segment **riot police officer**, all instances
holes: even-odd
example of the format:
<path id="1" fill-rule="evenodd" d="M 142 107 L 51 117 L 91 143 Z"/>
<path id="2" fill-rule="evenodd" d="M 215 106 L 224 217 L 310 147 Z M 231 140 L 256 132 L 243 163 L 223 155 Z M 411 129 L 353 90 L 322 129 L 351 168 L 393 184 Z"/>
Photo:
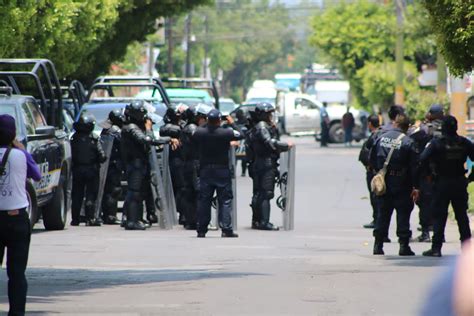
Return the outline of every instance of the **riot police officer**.
<path id="1" fill-rule="evenodd" d="M 106 161 L 106 156 L 100 144 L 99 139 L 93 132 L 95 125 L 95 119 L 93 115 L 84 112 L 73 125 L 75 132 L 71 139 L 73 184 L 72 182 L 72 217 L 71 226 L 78 226 L 80 222 L 80 214 L 85 194 L 85 204 L 86 226 L 101 226 L 99 219 L 95 217 L 95 206 L 99 182 L 99 174 L 100 164 Z"/>
<path id="2" fill-rule="evenodd" d="M 417 161 L 418 157 L 416 151 L 413 141 L 405 135 L 409 126 L 409 120 L 406 115 L 401 114 L 397 116 L 392 129 L 384 133 L 378 138 L 374 148 L 370 154 L 370 162 L 376 172 L 380 171 L 388 163 L 385 179 L 386 187 L 386 193 L 377 197 L 377 201 L 379 210 L 374 231 L 374 235 L 375 239 L 373 253 L 375 255 L 384 255 L 383 246 L 384 239 L 388 234 L 390 219 L 394 209 L 397 211 L 397 235 L 399 238 L 400 247 L 399 256 L 410 256 L 414 255 L 409 245 L 411 235 L 410 226 L 410 215 L 414 205 L 413 200 L 417 199 L 419 194 L 418 187 Z M 392 151 L 391 159 L 388 158 Z"/>
<path id="3" fill-rule="evenodd" d="M 185 229 L 194 230 L 197 228 L 197 207 L 199 188 L 199 156 L 197 143 L 193 140 L 193 136 L 199 126 L 205 125 L 207 121 L 207 115 L 212 108 L 205 104 L 199 104 L 196 106 L 190 106 L 184 113 L 187 123 L 182 129 L 180 141 L 181 143 L 181 150 L 183 162 L 183 186 L 182 205 L 186 221 Z"/>
<path id="4" fill-rule="evenodd" d="M 205 237 L 211 217 L 211 205 L 214 192 L 217 191 L 219 221 L 222 231 L 222 237 L 239 237 L 233 230 L 232 221 L 232 202 L 233 196 L 231 172 L 229 166 L 229 151 L 232 141 L 238 140 L 242 139 L 242 134 L 238 131 L 238 127 L 234 124 L 231 116 L 226 117 L 232 128 L 226 128 L 221 126 L 221 113 L 216 109 L 212 109 L 208 115 L 208 125 L 197 128 L 193 136 L 193 140 L 197 142 L 199 150 L 200 174 L 200 191 L 198 203 L 198 213 L 197 231 L 199 239 Z"/>
<path id="5" fill-rule="evenodd" d="M 431 242 L 430 233 L 429 233 L 433 226 L 432 211 L 433 189 L 433 181 L 432 173 L 428 165 L 423 168 L 421 168 L 419 173 L 420 177 L 420 197 L 417 203 L 419 210 L 419 221 L 421 228 L 421 235 L 414 239 L 415 241 L 422 242 Z M 416 150 L 420 155 L 427 143 L 435 136 L 441 136 L 441 126 L 444 113 L 442 105 L 436 104 L 432 104 L 426 116 L 426 121 L 420 124 L 420 126 L 411 128 L 408 134 L 414 141 Z"/>
<path id="6" fill-rule="evenodd" d="M 173 147 L 169 154 L 169 164 L 174 195 L 175 197 L 177 210 L 179 214 L 179 224 L 185 225 L 185 214 L 183 208 L 183 197 L 182 199 L 184 182 L 183 173 L 183 163 L 180 146 L 173 146 Z M 181 135 L 183 122 L 181 118 L 183 109 L 182 107 L 175 105 L 171 105 L 167 110 L 164 117 L 165 124 L 160 129 L 160 135 L 170 137 L 174 140 L 178 141 Z"/>
<path id="7" fill-rule="evenodd" d="M 122 129 L 122 137 L 121 146 L 123 163 L 125 164 L 128 186 L 125 204 L 125 211 L 127 219 L 125 225 L 125 229 L 130 230 L 143 230 L 147 228 L 141 221 L 143 214 L 143 202 L 146 197 L 144 195 L 150 192 L 150 166 L 148 160 L 149 151 L 152 150 L 152 147 L 161 143 L 167 140 L 163 138 L 160 142 L 153 138 L 152 122 L 147 116 L 147 112 L 144 101 L 140 100 L 135 100 L 125 107 L 125 114 L 126 122 Z"/>
<path id="8" fill-rule="evenodd" d="M 253 166 L 255 161 L 255 154 L 252 147 L 252 141 L 254 138 L 254 134 L 255 132 L 254 127 L 258 122 L 255 114 L 255 110 L 249 111 L 249 116 L 247 126 L 247 132 L 245 135 L 245 150 L 246 156 L 245 158 L 248 164 L 249 176 L 252 180 L 252 196 L 250 205 L 252 210 L 252 214 L 251 229 L 258 229 L 260 224 L 261 216 L 261 212 L 258 197 L 258 193 L 259 189 L 257 185 L 259 181 L 256 181 L 255 174 Z"/>
<path id="9" fill-rule="evenodd" d="M 104 189 L 104 194 L 102 200 L 102 217 L 104 224 L 115 225 L 120 223 L 117 218 L 118 199 L 119 199 L 122 193 L 121 180 L 122 179 L 123 167 L 121 152 L 121 131 L 125 118 L 122 112 L 122 109 L 115 109 L 109 113 L 107 121 L 105 122 L 107 126 L 101 131 L 101 136 L 111 136 L 113 143 L 110 155 L 105 186 Z"/>
<path id="10" fill-rule="evenodd" d="M 288 151 L 292 144 L 278 141 L 275 134 L 275 130 L 272 127 L 272 117 L 275 110 L 271 104 L 267 103 L 260 103 L 256 106 L 255 113 L 257 123 L 253 128 L 252 134 L 250 139 L 252 150 L 255 156 L 252 164 L 253 172 L 253 178 L 257 191 L 256 203 L 257 213 L 260 218 L 257 228 L 261 230 L 279 230 L 270 221 L 270 201 L 274 196 L 274 191 L 276 182 L 276 178 L 278 174 L 278 164 L 279 154 L 284 151 Z"/>
<path id="11" fill-rule="evenodd" d="M 422 153 L 420 159 L 421 166 L 426 167 L 431 163 L 434 168 L 434 185 L 433 204 L 434 232 L 432 240 L 432 248 L 422 254 L 426 256 L 441 257 L 441 249 L 444 238 L 444 234 L 448 213 L 449 204 L 451 203 L 453 207 L 460 234 L 460 240 L 463 242 L 471 238 L 471 232 L 467 213 L 468 207 L 468 197 L 467 186 L 468 182 L 465 176 L 466 171 L 464 167 L 467 157 L 474 161 L 474 146 L 467 138 L 457 135 L 457 120 L 452 116 L 447 115 L 443 120 L 442 125 L 442 136 L 433 138 Z"/>

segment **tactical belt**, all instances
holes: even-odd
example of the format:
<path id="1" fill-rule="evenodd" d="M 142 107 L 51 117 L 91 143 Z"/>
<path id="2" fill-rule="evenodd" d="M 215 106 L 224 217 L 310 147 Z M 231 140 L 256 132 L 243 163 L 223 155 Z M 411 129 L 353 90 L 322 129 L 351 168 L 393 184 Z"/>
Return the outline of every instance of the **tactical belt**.
<path id="1" fill-rule="evenodd" d="M 229 168 L 229 165 L 223 164 L 205 164 L 201 166 L 202 169 L 207 168 L 212 169 L 216 169 Z"/>
<path id="2" fill-rule="evenodd" d="M 21 208 L 23 209 L 11 210 L 0 210 L 0 217 L 7 216 L 14 216 L 25 215 L 27 214 L 26 209 L 27 208 Z"/>

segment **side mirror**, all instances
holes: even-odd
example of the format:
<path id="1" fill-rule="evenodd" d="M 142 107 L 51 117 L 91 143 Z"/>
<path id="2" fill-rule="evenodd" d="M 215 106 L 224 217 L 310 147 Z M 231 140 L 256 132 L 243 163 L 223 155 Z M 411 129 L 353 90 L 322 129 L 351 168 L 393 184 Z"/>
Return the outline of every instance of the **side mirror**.
<path id="1" fill-rule="evenodd" d="M 44 127 L 40 127 L 36 128 L 35 133 L 34 135 L 28 135 L 28 140 L 38 140 L 49 139 L 55 137 L 55 134 L 56 130 L 54 126 L 42 126 Z"/>

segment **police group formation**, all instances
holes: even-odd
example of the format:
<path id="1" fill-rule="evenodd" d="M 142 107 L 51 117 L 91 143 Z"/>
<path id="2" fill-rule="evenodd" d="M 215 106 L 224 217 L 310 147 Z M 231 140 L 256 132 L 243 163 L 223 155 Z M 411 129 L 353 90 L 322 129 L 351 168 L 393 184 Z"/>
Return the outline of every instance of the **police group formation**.
<path id="1" fill-rule="evenodd" d="M 178 105 L 168 108 L 164 118 L 165 124 L 160 129 L 160 137 L 155 139 L 152 128 L 152 121 L 148 117 L 146 103 L 142 101 L 133 101 L 123 111 L 115 110 L 110 113 L 107 121 L 100 124 L 105 127 L 100 136 L 112 136 L 114 140 L 109 162 L 105 186 L 100 208 L 96 208 L 100 165 L 107 160 L 99 138 L 94 136 L 95 118 L 85 111 L 74 125 L 75 131 L 71 139 L 73 167 L 72 210 L 72 227 L 84 222 L 89 226 L 99 226 L 103 224 L 121 224 L 126 230 L 143 230 L 158 222 L 150 179 L 151 167 L 147 154 L 158 145 L 170 143 L 169 165 L 179 221 L 186 229 L 197 230 L 197 237 L 205 237 L 211 220 L 211 209 L 216 192 L 219 224 L 222 230 L 222 237 L 238 237 L 232 226 L 232 206 L 233 194 L 231 169 L 229 165 L 229 146 L 238 146 L 238 141 L 245 140 L 246 152 L 245 160 L 253 181 L 253 195 L 251 201 L 252 215 L 252 229 L 277 230 L 270 222 L 270 201 L 273 197 L 278 169 L 278 161 L 280 153 L 288 150 L 291 145 L 280 141 L 273 120 L 274 107 L 267 103 L 258 104 L 249 116 L 235 122 L 231 116 L 223 117 L 218 110 L 204 104 L 194 106 Z M 127 184 L 122 221 L 117 218 L 118 200 L 122 196 L 121 179 L 124 172 Z M 84 207 L 85 218 L 80 215 Z M 143 204 L 146 210 L 146 220 L 144 216 Z M 101 209 L 100 215 L 96 210 Z"/>
<path id="2" fill-rule="evenodd" d="M 468 214 L 468 197 L 467 186 L 470 179 L 466 178 L 465 164 L 468 158 L 474 160 L 474 146 L 468 139 L 457 134 L 457 120 L 452 116 L 443 114 L 443 106 L 435 104 L 430 107 L 425 120 L 418 126 L 410 126 L 409 120 L 402 107 L 392 106 L 389 111 L 390 122 L 380 127 L 378 116 L 369 116 L 369 127 L 372 133 L 361 150 L 359 159 L 366 168 L 367 181 L 373 213 L 373 222 L 363 226 L 367 228 L 374 228 L 373 233 L 375 239 L 373 251 L 373 255 L 384 255 L 383 244 L 389 241 L 388 234 L 392 213 L 396 210 L 397 234 L 400 245 L 399 256 L 410 256 L 415 255 L 409 246 L 409 242 L 432 242 L 431 249 L 423 252 L 424 256 L 441 257 L 441 248 L 446 239 L 444 234 L 448 215 L 448 207 L 451 202 L 459 230 L 461 243 L 471 238 Z M 413 240 L 410 228 L 410 216 L 416 202 L 420 210 L 419 219 L 421 235 Z M 376 182 L 384 179 L 384 191 L 380 189 Z M 429 231 L 433 231 L 432 239 Z"/>

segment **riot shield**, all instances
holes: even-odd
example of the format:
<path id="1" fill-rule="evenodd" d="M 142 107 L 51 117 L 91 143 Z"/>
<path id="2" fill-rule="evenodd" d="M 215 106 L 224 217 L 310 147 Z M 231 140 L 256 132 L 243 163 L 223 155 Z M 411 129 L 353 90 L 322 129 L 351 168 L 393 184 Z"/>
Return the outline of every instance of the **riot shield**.
<path id="1" fill-rule="evenodd" d="M 99 218 L 102 206 L 102 203 L 107 176 L 109 166 L 110 156 L 111 155 L 114 141 L 114 136 L 106 134 L 100 136 L 100 143 L 105 154 L 107 158 L 105 162 L 101 164 L 99 174 L 99 185 L 97 195 L 95 210 L 95 218 Z"/>
<path id="2" fill-rule="evenodd" d="M 232 225 L 234 230 L 237 230 L 237 191 L 236 170 L 236 165 L 237 161 L 236 152 L 236 147 L 232 146 L 231 145 L 229 152 L 229 162 L 232 180 L 233 199 L 232 204 Z"/>
<path id="3" fill-rule="evenodd" d="M 174 226 L 178 224 L 178 220 L 176 202 L 174 194 L 173 186 L 170 168 L 169 163 L 169 157 L 170 145 L 166 143 L 163 147 L 163 150 L 161 154 L 161 166 L 162 176 L 165 193 L 166 204 L 167 206 L 166 210 L 168 219 L 169 217 Z"/>
<path id="4" fill-rule="evenodd" d="M 294 188 L 295 182 L 295 164 L 296 148 L 292 147 L 289 151 L 281 154 L 280 159 L 280 177 L 278 182 L 281 192 L 281 196 L 277 200 L 277 204 L 280 209 L 282 209 L 283 221 L 283 226 L 284 230 L 294 230 L 294 212 L 295 192 Z"/>
<path id="5" fill-rule="evenodd" d="M 159 219 L 159 224 L 160 228 L 165 229 L 172 229 L 173 225 L 173 218 L 169 216 L 169 207 L 167 201 L 165 188 L 163 179 L 162 174 L 160 168 L 160 162 L 158 159 L 155 146 L 154 148 L 153 146 L 149 153 L 150 177 L 151 190 L 153 195 L 154 205 L 157 215 Z"/>

